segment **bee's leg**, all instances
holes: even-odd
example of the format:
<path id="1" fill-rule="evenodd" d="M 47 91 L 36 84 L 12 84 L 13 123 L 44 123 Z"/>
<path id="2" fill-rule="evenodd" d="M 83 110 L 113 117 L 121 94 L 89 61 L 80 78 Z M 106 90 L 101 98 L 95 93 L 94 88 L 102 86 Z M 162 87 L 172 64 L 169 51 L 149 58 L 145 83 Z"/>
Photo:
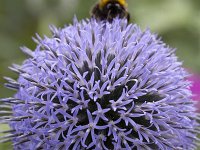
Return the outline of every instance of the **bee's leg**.
<path id="1" fill-rule="evenodd" d="M 108 17 L 106 19 L 110 22 L 112 22 L 113 19 L 111 15 L 109 14 L 111 14 L 111 10 L 109 10 L 107 16 Z"/>
<path id="2" fill-rule="evenodd" d="M 127 12 L 127 20 L 129 23 L 130 19 L 130 13 Z"/>

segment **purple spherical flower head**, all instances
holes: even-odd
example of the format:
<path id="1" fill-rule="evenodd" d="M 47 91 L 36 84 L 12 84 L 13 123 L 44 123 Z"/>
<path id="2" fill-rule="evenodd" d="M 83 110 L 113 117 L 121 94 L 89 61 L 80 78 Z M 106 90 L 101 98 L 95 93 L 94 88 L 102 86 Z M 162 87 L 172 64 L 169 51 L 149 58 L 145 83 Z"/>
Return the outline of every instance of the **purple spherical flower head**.
<path id="1" fill-rule="evenodd" d="M 190 83 L 184 79 L 188 75 L 177 60 L 173 50 L 166 46 L 164 43 L 148 30 L 143 32 L 137 25 L 131 24 L 127 24 L 126 20 L 116 19 L 112 23 L 98 22 L 94 20 L 90 20 L 79 22 L 74 20 L 74 24 L 61 29 L 51 27 L 53 34 L 52 38 L 44 37 L 43 39 L 38 36 L 36 50 L 32 51 L 27 48 L 23 48 L 23 51 L 30 56 L 21 66 L 14 65 L 11 69 L 19 74 L 18 82 L 8 78 L 7 87 L 18 90 L 16 94 L 13 98 L 1 99 L 4 103 L 5 108 L 11 105 L 13 113 L 1 117 L 3 122 L 9 123 L 11 127 L 10 135 L 2 137 L 4 141 L 13 141 L 14 149 L 33 150 L 37 149 L 54 150 L 82 150 L 86 149 L 103 150 L 140 150 L 144 149 L 177 150 L 196 149 L 196 143 L 198 139 L 196 135 L 199 131 L 198 116 L 195 112 L 191 98 L 191 93 L 189 89 Z"/>

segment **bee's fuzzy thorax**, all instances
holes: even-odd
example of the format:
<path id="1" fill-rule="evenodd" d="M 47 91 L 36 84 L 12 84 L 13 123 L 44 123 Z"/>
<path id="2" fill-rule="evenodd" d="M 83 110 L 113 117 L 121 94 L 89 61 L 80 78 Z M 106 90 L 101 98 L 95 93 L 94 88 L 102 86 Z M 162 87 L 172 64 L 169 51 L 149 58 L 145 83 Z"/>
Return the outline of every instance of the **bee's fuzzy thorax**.
<path id="1" fill-rule="evenodd" d="M 91 11 L 91 17 L 101 21 L 104 20 L 111 22 L 112 22 L 114 18 L 122 18 L 120 19 L 126 18 L 128 22 L 130 19 L 130 15 L 127 9 L 127 5 L 126 0 L 101 0 L 95 5 L 94 6 Z"/>

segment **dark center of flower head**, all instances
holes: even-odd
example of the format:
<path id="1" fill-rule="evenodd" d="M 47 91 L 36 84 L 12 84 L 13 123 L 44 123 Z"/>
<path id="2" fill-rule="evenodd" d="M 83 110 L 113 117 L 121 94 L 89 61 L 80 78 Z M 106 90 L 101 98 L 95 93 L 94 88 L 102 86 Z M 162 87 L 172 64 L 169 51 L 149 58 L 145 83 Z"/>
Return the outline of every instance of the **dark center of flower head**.
<path id="1" fill-rule="evenodd" d="M 184 82 L 185 73 L 171 50 L 167 47 L 153 35 L 149 31 L 143 32 L 137 27 L 133 25 L 127 26 L 126 21 L 117 19 L 111 24 L 98 23 L 93 20 L 86 22 L 78 23 L 60 30 L 53 28 L 54 37 L 42 39 L 38 37 L 38 46 L 34 52 L 32 52 L 26 48 L 22 50 L 32 58 L 26 60 L 22 66 L 15 66 L 11 69 L 20 75 L 18 82 L 8 79 L 10 83 L 6 86 L 19 90 L 14 98 L 4 99 L 3 101 L 12 105 L 13 112 L 12 116 L 4 117 L 10 124 L 13 130 L 11 131 L 12 135 L 8 136 L 8 140 L 13 140 L 15 149 L 21 149 L 24 147 L 29 147 L 29 149 L 38 149 L 83 150 L 81 149 L 117 150 L 164 149 L 187 148 L 194 146 L 195 136 L 191 137 L 194 131 L 194 127 L 199 125 L 195 122 L 192 113 L 192 104 L 189 100 L 189 93 L 187 89 L 187 82 Z"/>
<path id="2" fill-rule="evenodd" d="M 106 94 L 100 96 L 100 98 L 95 98 L 91 99 L 88 92 L 84 89 L 83 95 L 85 100 L 90 99 L 86 107 L 79 111 L 80 112 L 78 115 L 79 121 L 77 122 L 77 126 L 81 125 L 79 126 L 90 124 L 90 121 L 88 120 L 87 113 L 88 109 L 91 114 L 93 120 L 99 118 L 97 122 L 91 126 L 90 125 L 91 130 L 95 125 L 103 127 L 109 126 L 115 130 L 119 129 L 126 129 L 127 131 L 131 131 L 129 135 L 131 139 L 132 138 L 139 138 L 137 131 L 130 123 L 126 124 L 126 118 L 130 119 L 137 124 L 146 127 L 148 127 L 155 130 L 155 126 L 150 124 L 150 119 L 145 116 L 142 109 L 142 103 L 143 105 L 147 102 L 154 102 L 158 101 L 163 98 L 156 93 L 148 93 L 141 96 L 137 97 L 137 100 L 133 98 L 133 99 L 129 100 L 125 94 L 128 94 L 128 92 L 136 83 L 136 81 L 128 81 L 128 82 L 124 84 L 120 84 L 115 87 L 110 89 L 110 85 L 107 83 L 103 90 L 105 90 Z M 102 77 L 99 68 L 103 68 L 102 67 L 99 57 L 94 61 L 99 65 L 97 69 L 92 70 L 87 67 L 89 66 L 86 61 L 83 67 L 78 71 L 84 73 L 84 69 L 89 71 L 85 78 L 87 82 L 91 82 L 90 81 L 92 74 L 95 78 L 94 82 L 95 81 L 99 81 L 98 85 L 101 87 L 107 82 L 101 80 Z M 107 137 L 105 144 L 110 150 L 114 148 L 112 144 L 115 135 L 111 135 Z M 104 135 L 108 134 L 109 130 L 108 128 L 99 131 L 97 128 L 94 132 L 96 134 L 104 133 Z M 88 144 L 92 142 L 92 137 L 89 135 L 85 142 Z M 108 66 L 114 58 L 114 56 L 108 56 Z M 123 76 L 125 72 L 122 72 L 117 79 L 116 77 L 113 82 L 117 81 Z M 148 110 L 144 110 L 149 113 L 156 114 L 156 111 Z M 73 108 L 78 106 L 76 103 L 71 104 Z M 137 114 L 137 117 L 131 117 L 132 114 Z M 81 88 L 77 88 L 79 93 L 82 91 Z M 101 89 L 97 89 L 95 92 L 99 93 Z M 116 134 L 121 134 L 120 130 L 117 132 L 116 130 Z M 101 56 L 103 54 L 99 53 L 97 55 Z M 72 72 L 77 73 L 71 69 Z M 124 64 L 127 63 L 125 60 Z"/>

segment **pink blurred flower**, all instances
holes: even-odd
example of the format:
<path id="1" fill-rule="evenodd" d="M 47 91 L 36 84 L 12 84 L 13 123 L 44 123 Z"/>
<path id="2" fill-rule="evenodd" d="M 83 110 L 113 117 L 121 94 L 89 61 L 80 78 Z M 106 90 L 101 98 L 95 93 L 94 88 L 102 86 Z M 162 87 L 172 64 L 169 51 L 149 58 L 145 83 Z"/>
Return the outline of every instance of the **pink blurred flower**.
<path id="1" fill-rule="evenodd" d="M 196 74 L 193 74 L 189 79 L 192 83 L 191 89 L 193 94 L 193 99 L 196 100 L 200 101 L 200 75 Z"/>
<path id="2" fill-rule="evenodd" d="M 189 78 L 189 79 L 192 83 L 191 90 L 193 95 L 192 99 L 193 98 L 197 103 L 196 102 L 197 112 L 200 112 L 200 75 L 198 74 L 194 74 L 190 77 Z"/>

